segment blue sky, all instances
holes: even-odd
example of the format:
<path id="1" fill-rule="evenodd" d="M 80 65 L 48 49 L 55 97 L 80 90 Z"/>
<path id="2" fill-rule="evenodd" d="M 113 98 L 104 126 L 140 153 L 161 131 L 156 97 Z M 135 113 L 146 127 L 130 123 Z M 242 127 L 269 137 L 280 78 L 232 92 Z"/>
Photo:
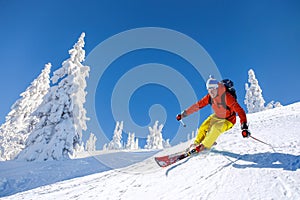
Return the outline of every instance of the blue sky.
<path id="1" fill-rule="evenodd" d="M 0 62 L 1 70 L 0 123 L 4 122 L 6 114 L 10 111 L 10 106 L 17 100 L 19 96 L 39 74 L 43 68 L 45 63 L 51 62 L 54 70 L 59 68 L 64 60 L 68 58 L 68 51 L 77 40 L 82 32 L 86 33 L 86 44 L 85 48 L 87 56 L 100 43 L 115 35 L 131 29 L 146 27 L 158 27 L 173 30 L 188 36 L 200 44 L 210 56 L 218 68 L 222 76 L 234 80 L 240 104 L 245 108 L 243 101 L 245 94 L 244 86 L 248 77 L 247 73 L 250 68 L 254 69 L 256 76 L 263 91 L 263 96 L 266 102 L 273 100 L 278 101 L 285 105 L 299 101 L 298 77 L 300 62 L 300 1 L 283 1 L 276 0 L 264 1 L 143 1 L 82 1 L 78 0 L 70 1 L 32 1 L 0 0 Z M 114 120 L 110 106 L 110 100 L 114 86 L 123 74 L 138 65 L 150 63 L 161 63 L 175 69 L 185 76 L 191 83 L 199 99 L 206 94 L 204 81 L 186 61 L 171 53 L 157 49 L 145 49 L 128 53 L 115 60 L 107 70 L 101 79 L 97 88 L 96 103 L 97 115 L 103 129 L 107 134 L 113 132 L 114 126 Z M 148 113 L 152 105 L 159 104 L 163 106 L 167 114 L 166 123 L 164 129 L 165 138 L 173 138 L 180 125 L 175 119 L 176 114 L 182 110 L 176 97 L 169 89 L 158 84 L 148 84 L 142 86 L 132 95 L 128 106 L 133 120 L 141 126 L 147 126 L 150 121 Z M 211 110 L 207 109 L 200 116 L 200 124 Z M 184 121 L 189 124 L 189 118 Z M 191 100 L 190 104 L 195 102 Z"/>

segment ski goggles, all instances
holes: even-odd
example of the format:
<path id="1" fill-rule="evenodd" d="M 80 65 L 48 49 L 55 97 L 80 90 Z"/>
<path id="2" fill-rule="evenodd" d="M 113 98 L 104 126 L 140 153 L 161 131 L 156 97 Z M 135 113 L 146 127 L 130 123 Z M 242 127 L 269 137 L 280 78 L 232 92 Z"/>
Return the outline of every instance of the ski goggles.
<path id="1" fill-rule="evenodd" d="M 207 90 L 210 91 L 216 90 L 218 87 L 216 86 L 211 86 L 213 87 L 208 87 Z"/>

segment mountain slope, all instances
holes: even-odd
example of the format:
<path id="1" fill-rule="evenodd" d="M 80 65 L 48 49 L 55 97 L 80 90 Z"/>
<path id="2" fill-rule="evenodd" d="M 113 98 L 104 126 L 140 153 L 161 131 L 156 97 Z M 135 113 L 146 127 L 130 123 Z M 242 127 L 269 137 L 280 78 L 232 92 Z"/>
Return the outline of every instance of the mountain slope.
<path id="1" fill-rule="evenodd" d="M 66 199 L 187 199 L 300 199 L 300 116 L 300 102 L 287 106 L 249 115 L 250 129 L 253 136 L 272 145 L 272 147 L 261 143 L 249 138 L 245 139 L 241 137 L 240 129 L 238 125 L 218 138 L 218 144 L 211 150 L 167 168 L 159 168 L 153 160 L 154 154 L 161 155 L 177 152 L 184 149 L 190 143 L 184 143 L 160 152 L 145 151 L 128 153 L 120 152 L 96 155 L 93 157 L 74 160 L 67 164 L 63 162 L 52 163 L 53 168 L 49 167 L 49 162 L 37 163 L 33 166 L 26 167 L 24 163 L 10 161 L 10 165 L 20 165 L 18 174 L 11 178 L 12 173 L 9 169 L 7 162 L 0 162 L 0 168 L 1 172 L 0 191 L 6 191 L 4 199 L 53 199 L 57 198 Z M 53 176 L 57 173 L 61 175 L 61 182 L 53 181 L 43 181 L 47 175 L 47 171 L 35 173 L 34 169 L 40 168 L 49 169 Z M 23 182 L 23 186 L 33 184 L 29 176 L 25 179 L 20 179 L 29 171 L 41 181 L 34 186 L 19 190 L 17 182 Z M 71 171 L 68 176 L 63 177 L 64 172 Z M 10 184 L 14 181 L 15 187 Z M 25 192 L 16 193 L 21 190 Z M 87 170 L 83 174 L 82 170 Z M 39 188 L 29 190 L 35 187 Z"/>

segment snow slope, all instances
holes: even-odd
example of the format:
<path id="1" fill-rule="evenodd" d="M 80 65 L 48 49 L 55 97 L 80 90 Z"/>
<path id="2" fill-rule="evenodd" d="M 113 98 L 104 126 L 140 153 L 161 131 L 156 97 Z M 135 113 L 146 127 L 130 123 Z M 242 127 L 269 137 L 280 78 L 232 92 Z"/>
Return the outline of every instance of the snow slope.
<path id="1" fill-rule="evenodd" d="M 218 138 L 218 144 L 212 149 L 167 168 L 159 168 L 153 160 L 153 156 L 177 152 L 186 148 L 190 143 L 184 143 L 162 151 L 117 152 L 107 153 L 103 152 L 73 160 L 57 162 L 35 162 L 31 163 L 14 161 L 0 162 L 0 197 L 5 199 L 130 199 L 233 199 L 300 199 L 300 102 L 291 105 L 249 115 L 250 129 L 253 136 L 272 145 L 272 147 L 258 142 L 250 138 L 242 138 L 238 125 Z"/>

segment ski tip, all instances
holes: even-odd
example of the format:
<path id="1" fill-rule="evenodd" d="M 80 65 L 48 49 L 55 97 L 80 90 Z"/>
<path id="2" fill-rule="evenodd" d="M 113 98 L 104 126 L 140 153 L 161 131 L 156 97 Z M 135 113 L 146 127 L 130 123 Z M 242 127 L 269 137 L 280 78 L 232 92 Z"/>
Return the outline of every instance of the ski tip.
<path id="1" fill-rule="evenodd" d="M 158 159 L 156 156 L 155 158 L 154 158 L 157 164 L 161 167 L 166 167 L 167 165 L 167 163 Z"/>

